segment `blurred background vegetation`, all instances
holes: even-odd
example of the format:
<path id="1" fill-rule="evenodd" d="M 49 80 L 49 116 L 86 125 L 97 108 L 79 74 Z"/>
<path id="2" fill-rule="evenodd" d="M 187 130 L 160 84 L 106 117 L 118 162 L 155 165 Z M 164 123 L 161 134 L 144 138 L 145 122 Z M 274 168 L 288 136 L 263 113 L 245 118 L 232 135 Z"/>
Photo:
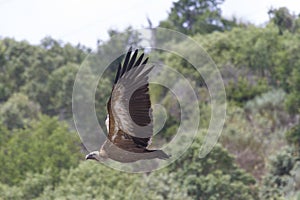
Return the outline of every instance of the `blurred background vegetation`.
<path id="1" fill-rule="evenodd" d="M 167 19 L 161 21 L 159 26 L 176 30 L 185 33 L 201 44 L 217 64 L 224 80 L 227 96 L 227 119 L 220 140 L 213 150 L 203 159 L 197 158 L 202 139 L 200 132 L 189 150 L 178 160 L 166 168 L 149 174 L 129 174 L 113 170 L 103 165 L 84 161 L 84 149 L 76 132 L 72 120 L 72 90 L 76 73 L 84 59 L 91 52 L 90 48 L 80 45 L 75 46 L 49 37 L 44 38 L 39 45 L 32 45 L 25 41 L 19 41 L 9 38 L 0 38 L 0 185 L 0 199 L 210 199 L 300 199 L 300 126 L 299 122 L 300 104 L 300 17 L 291 13 L 284 7 L 269 10 L 270 21 L 264 26 L 258 26 L 233 19 L 222 18 L 220 6 L 225 0 L 180 0 L 174 3 Z M 191 70 L 186 62 L 173 55 L 162 53 L 158 55 L 161 62 L 175 68 L 192 80 L 199 80 L 194 86 L 200 97 L 203 113 L 200 124 L 206 127 L 209 122 L 209 95 L 206 91 L 200 75 Z M 112 38 L 105 42 L 99 43 L 95 54 L 104 57 L 114 51 L 113 47 L 117 46 L 125 50 L 130 46 L 138 47 L 138 37 L 132 37 L 132 27 L 122 31 L 114 30 L 108 31 L 111 37 L 116 34 L 122 34 L 118 41 Z M 101 124 L 107 115 L 103 110 L 110 92 L 115 68 L 108 69 L 96 92 L 96 110 Z M 171 113 L 158 140 L 170 140 L 177 128 L 176 113 Z M 156 88 L 151 95 L 154 100 L 161 101 L 171 108 L 174 102 L 165 88 Z M 158 42 L 167 36 L 157 35 L 153 42 Z M 190 50 L 191 55 L 197 56 L 197 52 Z"/>

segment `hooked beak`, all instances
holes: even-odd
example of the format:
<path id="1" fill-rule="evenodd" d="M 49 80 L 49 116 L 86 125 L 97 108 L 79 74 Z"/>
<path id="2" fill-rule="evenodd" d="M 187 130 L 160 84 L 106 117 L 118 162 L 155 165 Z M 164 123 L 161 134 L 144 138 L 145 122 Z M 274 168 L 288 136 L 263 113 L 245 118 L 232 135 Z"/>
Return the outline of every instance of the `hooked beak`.
<path id="1" fill-rule="evenodd" d="M 86 154 L 85 160 L 89 160 L 88 159 L 99 161 L 94 154 L 88 154 L 87 156 Z"/>

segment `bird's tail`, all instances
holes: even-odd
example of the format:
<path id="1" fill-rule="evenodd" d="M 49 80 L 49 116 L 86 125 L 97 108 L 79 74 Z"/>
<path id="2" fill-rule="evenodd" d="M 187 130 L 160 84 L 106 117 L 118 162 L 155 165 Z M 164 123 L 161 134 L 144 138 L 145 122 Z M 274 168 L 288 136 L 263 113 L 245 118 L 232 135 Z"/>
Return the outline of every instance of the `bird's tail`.
<path id="1" fill-rule="evenodd" d="M 156 156 L 156 158 L 162 159 L 165 160 L 170 158 L 171 156 L 166 154 L 164 151 L 160 150 L 155 150 L 154 152 Z"/>

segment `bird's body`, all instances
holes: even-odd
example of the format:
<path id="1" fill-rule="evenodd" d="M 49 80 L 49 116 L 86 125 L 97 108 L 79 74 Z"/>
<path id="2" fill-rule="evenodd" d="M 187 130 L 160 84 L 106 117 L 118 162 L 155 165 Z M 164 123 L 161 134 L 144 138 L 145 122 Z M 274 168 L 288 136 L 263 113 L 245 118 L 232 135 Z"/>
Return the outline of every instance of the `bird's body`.
<path id="1" fill-rule="evenodd" d="M 147 58 L 143 61 L 142 61 L 144 54 L 143 54 L 136 60 L 138 52 L 137 49 L 131 57 L 131 48 L 126 55 L 123 65 L 119 65 L 118 69 L 110 97 L 107 104 L 107 109 L 108 113 L 106 121 L 106 125 L 108 132 L 107 139 L 101 147 L 99 151 L 90 152 L 86 157 L 86 159 L 91 159 L 98 160 L 109 158 L 119 162 L 127 163 L 145 159 L 155 159 L 153 158 L 166 159 L 170 157 L 161 150 L 154 150 L 148 149 L 153 135 L 153 125 L 151 103 L 149 93 L 148 73 L 155 67 L 146 68 Z"/>

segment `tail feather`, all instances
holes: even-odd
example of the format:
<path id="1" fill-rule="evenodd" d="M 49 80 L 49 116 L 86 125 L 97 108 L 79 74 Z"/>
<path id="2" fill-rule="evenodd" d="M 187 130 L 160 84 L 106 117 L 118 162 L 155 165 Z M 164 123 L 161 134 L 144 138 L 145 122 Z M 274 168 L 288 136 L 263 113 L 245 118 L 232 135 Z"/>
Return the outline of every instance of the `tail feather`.
<path id="1" fill-rule="evenodd" d="M 156 159 L 157 158 L 165 160 L 170 158 L 171 156 L 166 154 L 164 151 L 160 150 L 154 150 L 155 152 Z"/>

